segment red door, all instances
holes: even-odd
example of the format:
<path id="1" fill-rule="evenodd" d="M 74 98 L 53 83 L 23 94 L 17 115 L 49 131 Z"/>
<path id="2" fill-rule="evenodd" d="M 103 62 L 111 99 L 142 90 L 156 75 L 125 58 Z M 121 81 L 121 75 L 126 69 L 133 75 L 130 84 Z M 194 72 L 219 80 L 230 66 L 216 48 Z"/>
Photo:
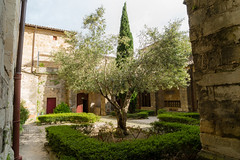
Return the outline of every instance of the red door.
<path id="1" fill-rule="evenodd" d="M 47 98 L 47 114 L 53 113 L 54 108 L 56 107 L 56 98 Z"/>

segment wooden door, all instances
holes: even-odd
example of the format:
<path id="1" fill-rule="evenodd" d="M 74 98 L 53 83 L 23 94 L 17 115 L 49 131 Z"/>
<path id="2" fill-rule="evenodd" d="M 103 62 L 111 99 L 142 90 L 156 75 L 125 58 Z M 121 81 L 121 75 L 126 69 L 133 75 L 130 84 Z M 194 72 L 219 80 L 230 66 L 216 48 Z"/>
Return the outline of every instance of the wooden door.
<path id="1" fill-rule="evenodd" d="M 56 98 L 47 98 L 47 114 L 53 113 L 54 108 L 56 107 Z"/>

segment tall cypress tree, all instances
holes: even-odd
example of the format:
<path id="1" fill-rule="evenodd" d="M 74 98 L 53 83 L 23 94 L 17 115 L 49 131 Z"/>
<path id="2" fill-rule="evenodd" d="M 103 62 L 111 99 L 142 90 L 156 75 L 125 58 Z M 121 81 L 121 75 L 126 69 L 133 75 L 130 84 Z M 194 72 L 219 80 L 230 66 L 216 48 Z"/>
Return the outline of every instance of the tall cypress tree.
<path id="1" fill-rule="evenodd" d="M 118 64 L 126 57 L 130 56 L 130 55 L 133 51 L 133 39 L 132 34 L 130 30 L 129 22 L 127 12 L 126 3 L 125 1 L 122 11 L 122 15 L 121 20 L 120 31 L 119 38 L 120 38 L 118 42 L 117 53 L 117 58 L 116 60 Z M 122 41 L 121 39 L 127 38 L 127 43 Z"/>
<path id="2" fill-rule="evenodd" d="M 127 11 L 126 2 L 125 2 L 122 10 L 122 14 L 120 28 L 119 38 L 117 50 L 117 55 L 116 62 L 119 67 L 120 65 L 120 63 L 124 62 L 124 60 L 126 57 L 133 56 L 133 39 L 132 34 L 130 30 L 130 28 Z M 137 93 L 135 91 L 132 98 L 131 96 L 131 101 L 130 103 L 129 110 L 131 113 L 135 112 L 136 104 Z M 120 105 L 123 105 L 123 98 L 124 100 L 126 98 L 126 94 L 120 94 L 117 98 Z M 128 41 L 123 41 L 126 40 Z"/>

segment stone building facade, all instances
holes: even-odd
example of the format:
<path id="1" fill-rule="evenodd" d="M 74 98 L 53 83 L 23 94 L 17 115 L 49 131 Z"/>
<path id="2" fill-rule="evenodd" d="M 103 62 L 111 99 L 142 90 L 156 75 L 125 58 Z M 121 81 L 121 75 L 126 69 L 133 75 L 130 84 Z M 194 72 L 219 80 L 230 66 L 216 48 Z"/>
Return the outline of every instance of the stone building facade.
<path id="1" fill-rule="evenodd" d="M 59 67 L 53 62 L 51 53 L 58 51 L 62 47 L 67 47 L 64 37 L 64 30 L 42 26 L 34 25 L 30 24 L 26 24 L 25 28 L 24 41 L 23 55 L 22 72 L 22 84 L 21 88 L 22 92 L 22 100 L 25 101 L 25 106 L 30 112 L 30 116 L 29 120 L 34 121 L 38 115 L 52 113 L 55 107 L 62 102 L 69 104 L 73 112 L 81 112 L 81 111 L 94 113 L 98 115 L 105 115 L 105 103 L 101 103 L 105 100 L 103 98 L 100 94 L 92 93 L 87 93 L 81 92 L 75 93 L 68 90 L 63 80 L 59 79 L 56 73 Z M 82 106 L 82 110 L 80 109 Z"/>
<path id="2" fill-rule="evenodd" d="M 218 0 L 185 0 L 189 17 L 190 33 L 190 41 L 191 39 L 195 68 L 195 77 L 197 85 L 197 91 L 199 98 L 199 108 L 201 119 L 200 126 L 202 150 L 199 154 L 201 158 L 212 159 L 240 159 L 240 19 L 240 0 L 226 0 L 222 1 Z"/>
<path id="3" fill-rule="evenodd" d="M 52 52 L 56 52 L 60 47 L 66 47 L 64 37 L 64 31 L 59 29 L 44 27 L 35 25 L 27 24 L 25 25 L 24 44 L 23 49 L 22 72 L 22 82 L 21 89 L 22 93 L 21 100 L 25 102 L 25 106 L 30 112 L 30 116 L 29 120 L 34 120 L 40 114 L 51 113 L 54 107 L 62 102 L 67 102 L 67 91 L 64 82 L 57 77 L 56 72 L 58 68 L 52 61 L 51 54 Z M 47 106 L 49 102 L 52 107 L 47 110 Z"/>
<path id="4" fill-rule="evenodd" d="M 14 70 L 16 65 L 16 61 L 18 41 L 19 27 L 20 9 L 21 1 L 17 0 L 0 0 L 0 160 L 10 159 L 14 159 L 13 156 L 13 151 L 11 147 L 12 143 L 13 113 L 13 107 L 14 85 Z"/>

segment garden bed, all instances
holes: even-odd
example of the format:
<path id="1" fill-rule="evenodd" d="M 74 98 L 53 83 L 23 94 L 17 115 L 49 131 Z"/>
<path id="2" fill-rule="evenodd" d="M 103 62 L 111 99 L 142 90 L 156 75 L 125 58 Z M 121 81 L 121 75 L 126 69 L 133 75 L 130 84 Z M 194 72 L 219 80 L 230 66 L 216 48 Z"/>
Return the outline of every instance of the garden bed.
<path id="1" fill-rule="evenodd" d="M 53 126 L 46 128 L 47 134 L 47 138 L 52 149 L 61 156 L 73 159 L 91 159 L 95 160 L 100 159 L 126 159 L 137 160 L 170 159 L 174 157 L 181 159 L 193 159 L 201 147 L 199 136 L 199 126 L 190 126 L 186 129 L 180 129 L 176 132 L 160 135 L 151 136 L 147 139 L 140 140 L 124 141 L 117 143 L 112 143 L 103 142 L 94 138 L 87 136 L 70 126 Z"/>

